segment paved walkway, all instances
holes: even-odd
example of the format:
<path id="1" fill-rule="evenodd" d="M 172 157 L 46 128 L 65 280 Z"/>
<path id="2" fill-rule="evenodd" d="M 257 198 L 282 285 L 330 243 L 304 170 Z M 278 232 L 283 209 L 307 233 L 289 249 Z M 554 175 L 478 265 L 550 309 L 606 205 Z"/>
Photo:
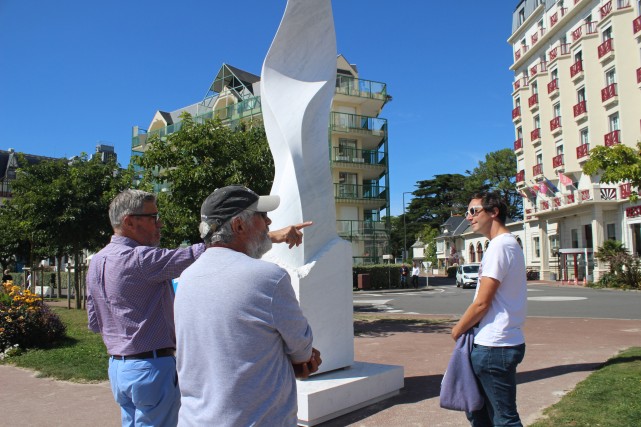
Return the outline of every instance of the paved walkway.
<path id="1" fill-rule="evenodd" d="M 405 369 L 405 387 L 398 396 L 322 424 L 323 427 L 361 426 L 365 427 L 450 426 L 468 426 L 463 413 L 440 409 L 438 401 L 439 385 L 453 346 L 449 333 L 449 326 L 417 326 L 405 323 L 385 322 L 368 326 L 359 326 L 360 335 L 355 338 L 356 360 L 377 363 L 403 365 Z M 524 423 L 530 424 L 541 416 L 542 410 L 554 403 L 608 359 L 623 349 L 641 344 L 641 320 L 560 319 L 556 318 L 528 318 L 525 329 L 527 347 L 525 359 L 519 370 L 518 404 Z M 0 366 L 0 426 L 119 426 L 119 410 L 112 397 L 108 383 L 94 384 L 78 384 L 36 378 L 33 372 L 7 366 Z"/>

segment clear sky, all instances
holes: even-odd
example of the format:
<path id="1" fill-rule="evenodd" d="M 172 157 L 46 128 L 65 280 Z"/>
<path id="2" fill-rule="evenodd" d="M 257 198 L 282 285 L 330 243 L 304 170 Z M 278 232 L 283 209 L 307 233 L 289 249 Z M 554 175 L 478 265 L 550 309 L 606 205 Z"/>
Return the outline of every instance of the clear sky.
<path id="1" fill-rule="evenodd" d="M 93 153 L 98 142 L 114 145 L 122 166 L 129 164 L 132 125 L 147 128 L 156 110 L 171 111 L 201 100 L 223 62 L 259 75 L 261 66 L 284 11 L 286 0 L 243 0 L 227 1 L 183 0 L 179 2 L 137 0 L 34 2 L 23 0 L 0 0 L 0 148 L 53 157 L 69 157 L 84 152 Z M 474 168 L 487 152 L 513 146 L 514 128 L 511 119 L 512 52 L 506 41 L 511 32 L 511 17 L 517 1 L 342 0 L 332 0 L 339 52 L 358 67 L 361 78 L 387 83 L 392 100 L 380 116 L 388 119 L 392 215 L 403 213 L 402 193 L 415 190 L 417 182 L 444 173 L 463 173 Z"/>

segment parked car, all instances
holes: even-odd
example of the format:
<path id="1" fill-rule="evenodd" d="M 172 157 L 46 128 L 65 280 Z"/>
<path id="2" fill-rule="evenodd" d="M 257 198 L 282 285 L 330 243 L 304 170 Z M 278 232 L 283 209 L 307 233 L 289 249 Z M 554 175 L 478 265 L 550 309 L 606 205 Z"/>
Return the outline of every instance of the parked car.
<path id="1" fill-rule="evenodd" d="M 457 287 L 467 288 L 470 287 L 476 287 L 478 280 L 479 264 L 465 264 L 461 265 L 457 268 L 456 279 L 456 283 Z"/>

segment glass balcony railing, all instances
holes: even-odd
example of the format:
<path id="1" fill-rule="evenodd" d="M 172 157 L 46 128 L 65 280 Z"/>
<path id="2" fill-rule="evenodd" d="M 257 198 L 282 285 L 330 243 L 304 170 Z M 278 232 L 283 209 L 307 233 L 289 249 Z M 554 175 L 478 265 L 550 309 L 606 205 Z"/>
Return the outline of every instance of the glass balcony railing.
<path id="1" fill-rule="evenodd" d="M 385 152 L 373 150 L 364 150 L 341 147 L 333 147 L 333 151 L 334 155 L 332 159 L 333 161 L 369 165 L 378 165 L 385 166 Z"/>
<path id="2" fill-rule="evenodd" d="M 356 237 L 367 236 L 375 234 L 388 234 L 389 232 L 385 222 L 381 221 L 374 221 L 366 220 L 368 221 L 346 220 L 337 220 L 337 232 L 340 236 L 349 238 Z"/>
<path id="3" fill-rule="evenodd" d="M 379 82 L 355 78 L 350 76 L 340 75 L 336 75 L 336 93 L 366 98 L 383 100 L 383 101 L 387 100 L 386 84 Z"/>
<path id="4" fill-rule="evenodd" d="M 361 133 L 366 133 L 383 136 L 385 134 L 387 127 L 387 120 L 379 118 L 358 115 L 345 113 L 332 112 L 330 118 L 330 127 L 332 131 L 337 131 Z"/>
<path id="5" fill-rule="evenodd" d="M 354 184 L 334 183 L 335 198 L 342 199 L 365 200 L 375 200 L 386 201 L 386 187 L 375 185 L 360 185 Z"/>

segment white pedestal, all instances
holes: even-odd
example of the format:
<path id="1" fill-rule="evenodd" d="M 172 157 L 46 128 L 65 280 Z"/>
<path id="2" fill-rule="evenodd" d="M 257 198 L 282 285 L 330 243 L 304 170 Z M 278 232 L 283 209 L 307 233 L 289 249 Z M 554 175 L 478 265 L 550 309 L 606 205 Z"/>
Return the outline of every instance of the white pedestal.
<path id="1" fill-rule="evenodd" d="M 351 367 L 336 371 L 320 374 L 303 381 L 297 381 L 298 407 L 298 424 L 302 426 L 313 426 L 398 394 L 400 389 L 404 386 L 404 371 L 402 366 L 375 364 L 360 362 L 355 362 Z"/>

